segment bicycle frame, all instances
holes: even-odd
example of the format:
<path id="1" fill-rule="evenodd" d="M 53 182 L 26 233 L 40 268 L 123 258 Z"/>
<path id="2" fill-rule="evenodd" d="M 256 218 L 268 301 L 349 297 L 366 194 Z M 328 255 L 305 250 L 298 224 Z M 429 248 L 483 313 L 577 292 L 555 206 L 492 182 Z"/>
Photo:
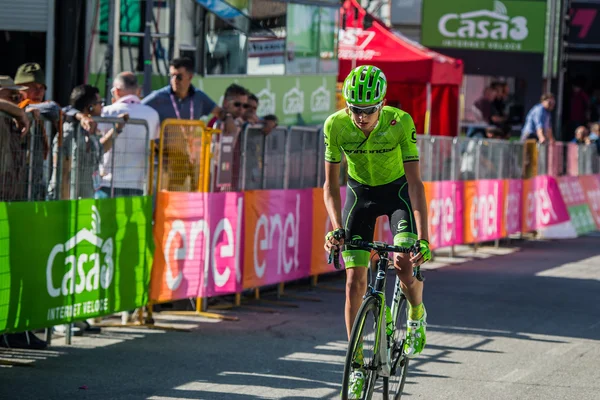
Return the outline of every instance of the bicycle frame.
<path id="1" fill-rule="evenodd" d="M 379 259 L 377 263 L 377 271 L 374 285 L 369 285 L 367 292 L 364 297 L 374 296 L 378 299 L 379 307 L 378 325 L 379 331 L 376 335 L 375 339 L 374 350 L 375 360 L 379 360 L 377 367 L 378 374 L 383 377 L 390 377 L 391 369 L 391 361 L 388 357 L 388 346 L 386 328 L 385 312 L 386 300 L 385 292 L 389 260 L 387 251 L 378 251 Z M 395 285 L 391 308 L 392 319 L 394 322 L 394 329 L 396 323 L 399 310 L 400 301 L 403 295 L 401 290 L 399 277 L 395 277 Z"/>

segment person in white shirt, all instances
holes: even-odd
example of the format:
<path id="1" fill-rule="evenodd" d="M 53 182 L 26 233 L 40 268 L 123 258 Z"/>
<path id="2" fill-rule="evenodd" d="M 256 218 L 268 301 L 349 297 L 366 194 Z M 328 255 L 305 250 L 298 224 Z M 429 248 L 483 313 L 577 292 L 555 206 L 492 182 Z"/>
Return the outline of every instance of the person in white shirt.
<path id="1" fill-rule="evenodd" d="M 127 196 L 140 196 L 146 194 L 149 184 L 148 179 L 150 142 L 159 138 L 160 130 L 160 122 L 159 115 L 152 107 L 142 104 L 139 97 L 140 91 L 136 75 L 131 72 L 122 72 L 115 77 L 111 91 L 113 99 L 113 104 L 103 107 L 102 117 L 117 117 L 127 113 L 129 119 L 139 119 L 147 121 L 149 132 L 144 126 L 128 123 L 116 137 L 111 149 L 105 152 L 101 163 L 99 188 L 96 192 L 95 198 Z"/>

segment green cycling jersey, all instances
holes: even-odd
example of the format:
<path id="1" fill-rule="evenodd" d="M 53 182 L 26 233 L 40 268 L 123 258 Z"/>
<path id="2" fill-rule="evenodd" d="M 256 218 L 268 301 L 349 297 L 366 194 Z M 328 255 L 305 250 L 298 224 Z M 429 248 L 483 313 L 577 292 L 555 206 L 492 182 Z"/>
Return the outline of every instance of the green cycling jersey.
<path id="1" fill-rule="evenodd" d="M 332 163 L 339 163 L 343 152 L 346 157 L 348 165 L 348 175 L 357 182 L 371 186 L 380 186 L 394 181 L 404 176 L 404 162 L 419 161 L 419 154 L 417 146 L 416 131 L 413 120 L 409 114 L 397 108 L 385 106 L 381 111 L 377 125 L 368 137 L 354 124 L 350 115 L 343 109 L 331 115 L 324 124 L 325 149 L 325 161 Z"/>

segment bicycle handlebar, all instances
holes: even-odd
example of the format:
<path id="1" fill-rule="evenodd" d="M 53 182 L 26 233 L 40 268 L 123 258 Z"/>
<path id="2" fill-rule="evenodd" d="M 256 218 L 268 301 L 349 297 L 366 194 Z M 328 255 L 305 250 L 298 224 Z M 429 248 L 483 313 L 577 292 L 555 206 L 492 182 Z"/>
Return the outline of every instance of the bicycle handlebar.
<path id="1" fill-rule="evenodd" d="M 346 245 L 360 248 L 364 250 L 374 250 L 379 253 L 384 251 L 391 252 L 408 254 L 412 253 L 417 255 L 420 251 L 420 242 L 418 239 L 413 246 L 409 247 L 395 246 L 382 242 L 370 242 L 359 240 L 351 240 L 345 243 Z M 334 250 L 329 253 L 328 264 L 333 263 L 336 270 L 340 269 L 341 267 L 339 260 L 339 250 Z M 425 281 L 420 270 L 420 266 L 418 266 L 413 269 L 413 275 L 420 281 Z"/>

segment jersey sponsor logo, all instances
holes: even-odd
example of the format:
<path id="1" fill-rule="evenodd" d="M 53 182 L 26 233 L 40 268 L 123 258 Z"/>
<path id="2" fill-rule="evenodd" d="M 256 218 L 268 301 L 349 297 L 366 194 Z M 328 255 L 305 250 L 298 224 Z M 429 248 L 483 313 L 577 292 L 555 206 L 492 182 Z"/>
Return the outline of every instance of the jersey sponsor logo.
<path id="1" fill-rule="evenodd" d="M 397 233 L 405 231 L 408 227 L 408 223 L 405 219 L 401 219 L 398 223 L 397 228 Z"/>
<path id="2" fill-rule="evenodd" d="M 351 255 L 353 256 L 347 256 L 343 257 L 343 259 L 345 263 L 349 263 L 354 262 L 355 258 L 355 256 Z"/>
<path id="3" fill-rule="evenodd" d="M 349 154 L 381 154 L 393 151 L 394 149 L 395 148 L 390 148 L 388 149 L 383 149 L 363 150 L 358 150 L 360 149 L 354 150 L 347 150 L 346 153 Z"/>
<path id="4" fill-rule="evenodd" d="M 396 125 L 397 121 L 395 119 L 391 121 L 390 124 L 391 125 L 393 126 Z"/>
<path id="5" fill-rule="evenodd" d="M 416 129 L 414 127 L 411 132 L 411 141 L 414 143 L 418 142 L 417 141 L 416 133 Z"/>
<path id="6" fill-rule="evenodd" d="M 405 162 L 410 161 L 419 161 L 419 156 L 406 156 L 403 161 Z"/>

